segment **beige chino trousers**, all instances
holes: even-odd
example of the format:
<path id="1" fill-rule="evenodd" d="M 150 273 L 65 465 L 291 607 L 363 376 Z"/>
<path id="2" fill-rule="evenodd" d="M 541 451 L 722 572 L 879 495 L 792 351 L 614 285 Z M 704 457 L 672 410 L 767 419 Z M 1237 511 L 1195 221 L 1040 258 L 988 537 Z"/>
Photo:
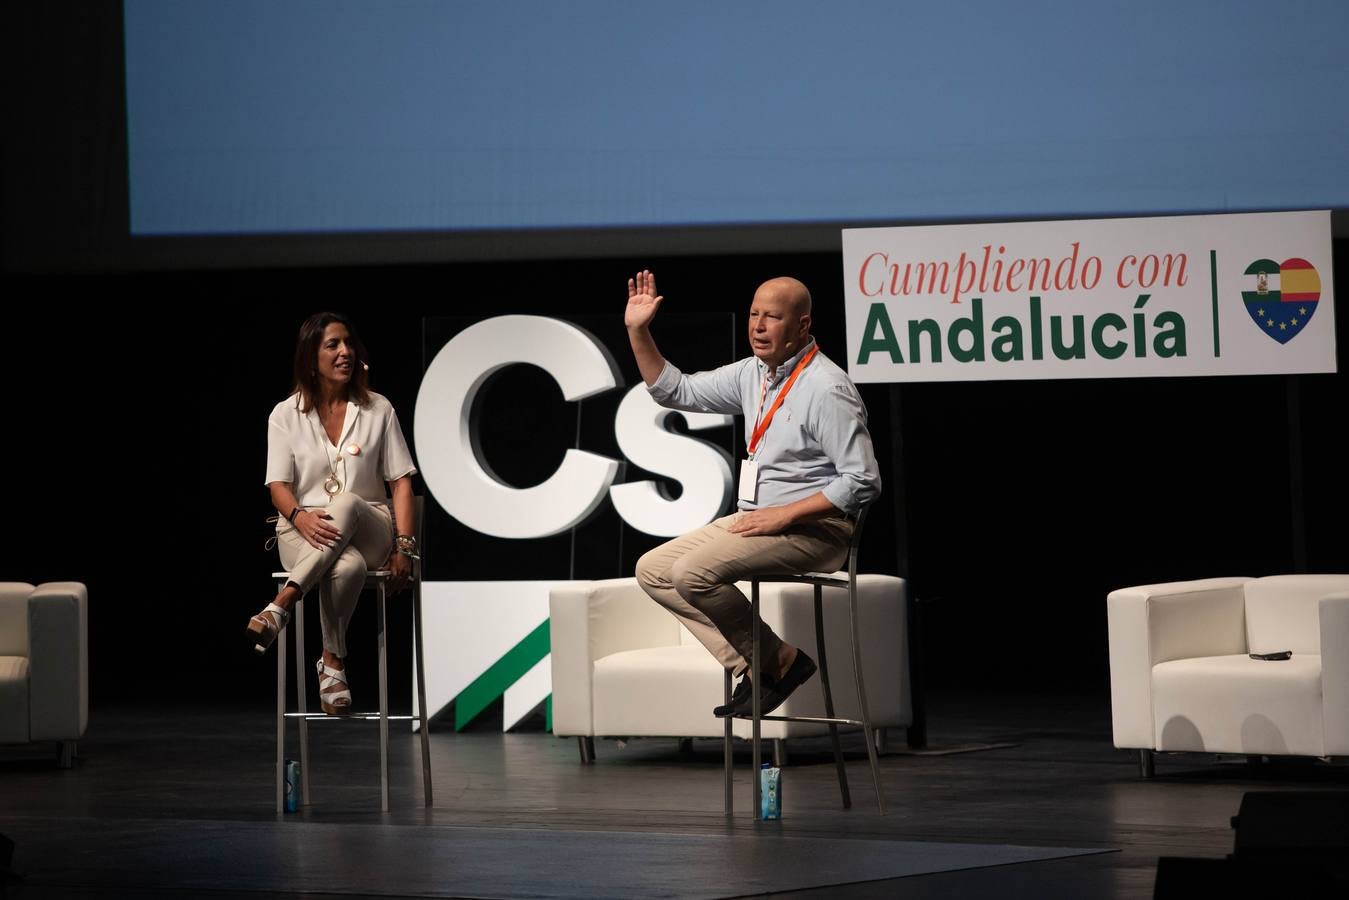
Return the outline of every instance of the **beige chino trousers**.
<path id="1" fill-rule="evenodd" d="M 675 615 L 724 667 L 737 674 L 747 668 L 753 645 L 753 626 L 750 602 L 734 583 L 766 575 L 815 571 L 833 572 L 846 561 L 854 523 L 842 514 L 802 523 L 779 535 L 745 536 L 730 532 L 726 527 L 743 513 L 731 514 L 643 554 L 636 566 L 636 575 L 645 592 Z M 773 660 L 783 641 L 761 621 L 760 644 L 763 660 Z"/>
<path id="2" fill-rule="evenodd" d="M 387 506 L 369 502 L 354 494 L 341 493 L 332 498 L 329 506 L 310 510 L 331 516 L 332 524 L 342 533 L 335 546 L 320 550 L 309 544 L 298 531 L 281 520 L 277 534 L 281 563 L 305 595 L 318 585 L 321 629 L 325 649 L 342 659 L 346 657 L 346 632 L 364 584 L 367 570 L 379 568 L 388 560 L 393 544 L 393 519 Z"/>

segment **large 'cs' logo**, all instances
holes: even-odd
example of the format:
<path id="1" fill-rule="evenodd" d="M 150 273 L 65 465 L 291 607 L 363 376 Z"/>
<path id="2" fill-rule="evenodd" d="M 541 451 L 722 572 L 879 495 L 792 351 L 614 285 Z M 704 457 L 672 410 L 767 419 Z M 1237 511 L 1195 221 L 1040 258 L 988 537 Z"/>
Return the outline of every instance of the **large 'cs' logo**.
<path id="1" fill-rule="evenodd" d="M 1243 273 L 1250 278 L 1250 290 L 1243 290 L 1242 295 L 1248 313 L 1259 328 L 1267 335 L 1284 345 L 1302 331 L 1316 310 L 1320 298 L 1321 284 L 1317 271 L 1308 260 L 1294 257 L 1278 263 L 1268 259 L 1260 259 L 1251 263 Z"/>
<path id="2" fill-rule="evenodd" d="M 613 485 L 620 462 L 575 448 L 567 451 L 559 469 L 543 483 L 530 488 L 513 488 L 496 477 L 477 449 L 474 398 L 493 373 L 509 365 L 528 363 L 542 368 L 556 380 L 566 400 L 574 401 L 619 387 L 622 381 L 615 363 L 597 339 L 576 325 L 544 317 L 511 315 L 484 320 L 464 330 L 439 351 L 427 369 L 417 398 L 414 431 L 421 473 L 432 495 L 446 512 L 474 530 L 497 537 L 518 539 L 537 538 L 561 533 L 583 522 L 608 496 L 622 519 L 635 529 L 657 536 L 675 536 L 712 521 L 731 499 L 731 458 L 719 446 L 665 430 L 671 415 L 682 415 L 691 432 L 730 425 L 731 416 L 707 413 L 677 413 L 657 406 L 642 384 L 627 391 L 616 413 L 615 434 L 620 451 L 638 466 L 680 482 L 683 491 L 677 499 L 668 499 L 653 480 Z"/>

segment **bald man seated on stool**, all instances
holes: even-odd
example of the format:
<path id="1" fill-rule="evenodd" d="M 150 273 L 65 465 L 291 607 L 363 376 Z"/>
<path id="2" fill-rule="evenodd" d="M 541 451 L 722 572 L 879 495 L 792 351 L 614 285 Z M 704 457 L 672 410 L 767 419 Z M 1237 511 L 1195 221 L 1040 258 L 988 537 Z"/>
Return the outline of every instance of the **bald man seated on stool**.
<path id="1" fill-rule="evenodd" d="M 625 322 L 639 370 L 654 400 L 663 407 L 684 411 L 745 415 L 748 457 L 740 466 L 738 511 L 649 551 L 637 562 L 636 575 L 645 592 L 673 613 L 727 670 L 740 677 L 729 705 L 715 708 L 716 716 L 750 716 L 753 684 L 760 684 L 761 714 L 769 714 L 816 671 L 816 664 L 804 651 L 781 640 L 771 629 L 759 622 L 762 663 L 750 668 L 754 626 L 750 602 L 734 583 L 774 574 L 835 570 L 846 560 L 856 512 L 880 494 L 880 480 L 862 400 L 846 373 L 821 353 L 811 333 L 811 297 L 804 284 L 790 277 L 773 278 L 757 288 L 749 312 L 748 335 L 753 356 L 714 370 L 685 375 L 660 354 L 649 328 L 664 298 L 658 295 L 654 275 L 645 270 L 629 280 Z"/>

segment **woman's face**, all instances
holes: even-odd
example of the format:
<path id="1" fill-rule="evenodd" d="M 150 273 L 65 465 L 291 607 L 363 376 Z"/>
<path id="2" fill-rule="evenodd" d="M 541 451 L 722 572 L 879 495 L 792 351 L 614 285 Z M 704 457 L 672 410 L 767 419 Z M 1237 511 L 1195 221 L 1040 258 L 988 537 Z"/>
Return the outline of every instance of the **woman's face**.
<path id="1" fill-rule="evenodd" d="M 337 387 L 345 387 L 351 380 L 357 360 L 357 355 L 348 328 L 340 323 L 330 323 L 325 329 L 318 348 L 317 371 L 320 379 Z"/>

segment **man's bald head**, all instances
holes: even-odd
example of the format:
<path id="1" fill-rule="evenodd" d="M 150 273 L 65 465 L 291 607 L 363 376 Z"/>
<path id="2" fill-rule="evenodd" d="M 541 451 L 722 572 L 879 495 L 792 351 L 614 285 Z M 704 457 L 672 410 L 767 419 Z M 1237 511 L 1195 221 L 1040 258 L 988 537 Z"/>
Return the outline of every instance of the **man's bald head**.
<path id="1" fill-rule="evenodd" d="M 751 348 L 755 356 L 772 366 L 778 366 L 810 341 L 811 312 L 811 298 L 808 289 L 799 280 L 789 277 L 778 277 L 765 282 L 755 292 L 749 315 L 749 336 Z"/>
<path id="2" fill-rule="evenodd" d="M 788 276 L 779 276 L 763 283 L 758 290 L 760 292 L 767 291 L 789 303 L 791 311 L 795 316 L 810 316 L 812 309 L 812 301 L 810 293 L 805 284 L 795 278 Z"/>

